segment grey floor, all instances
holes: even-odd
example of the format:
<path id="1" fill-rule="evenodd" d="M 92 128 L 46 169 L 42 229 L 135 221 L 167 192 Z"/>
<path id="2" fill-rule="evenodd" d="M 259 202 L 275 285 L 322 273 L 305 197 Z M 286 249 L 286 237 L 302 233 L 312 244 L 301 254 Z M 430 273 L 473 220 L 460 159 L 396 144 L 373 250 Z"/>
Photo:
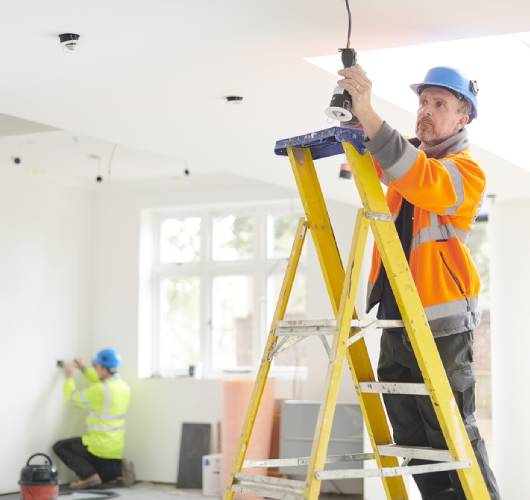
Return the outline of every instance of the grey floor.
<path id="1" fill-rule="evenodd" d="M 96 492 L 87 491 L 71 493 L 61 492 L 60 497 L 66 500 L 94 500 L 107 498 L 106 491 L 110 495 L 111 491 L 117 495 L 109 498 L 113 498 L 143 500 L 167 500 L 171 499 L 186 500 L 200 500 L 204 499 L 215 500 L 216 497 L 207 497 L 202 495 L 200 490 L 177 490 L 174 486 L 168 485 L 155 484 L 144 482 L 140 482 L 129 488 L 118 488 L 110 490 L 100 490 Z M 17 494 L 1 495 L 0 500 L 19 500 L 21 495 Z"/>
<path id="2" fill-rule="evenodd" d="M 124 499 L 167 500 L 171 499 L 186 500 L 197 500 L 206 499 L 215 500 L 215 497 L 206 497 L 202 495 L 200 490 L 178 490 L 172 485 L 164 485 L 145 482 L 140 482 L 129 488 L 121 488 L 114 490 L 120 495 L 119 498 Z M 81 500 L 81 496 L 72 496 L 64 497 L 64 499 Z"/>
<path id="3" fill-rule="evenodd" d="M 145 500 L 207 500 L 214 500 L 218 497 L 211 497 L 203 496 L 200 490 L 177 490 L 174 486 L 140 482 L 129 488 L 119 488 L 110 491 L 116 492 L 119 496 L 113 498 L 128 499 Z M 75 492 L 77 493 L 65 495 L 61 494 L 59 498 L 64 498 L 64 500 L 93 500 L 105 498 L 100 494 L 92 494 L 89 492 Z M 347 495 L 321 495 L 320 500 L 360 500 L 361 496 Z M 21 496 L 17 493 L 10 495 L 0 495 L 0 500 L 19 500 Z"/>

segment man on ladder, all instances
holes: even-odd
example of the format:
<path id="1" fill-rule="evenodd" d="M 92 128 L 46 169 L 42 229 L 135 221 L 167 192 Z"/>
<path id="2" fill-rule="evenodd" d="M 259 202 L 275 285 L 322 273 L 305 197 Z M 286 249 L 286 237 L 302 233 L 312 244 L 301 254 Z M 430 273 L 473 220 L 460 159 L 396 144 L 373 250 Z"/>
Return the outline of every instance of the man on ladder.
<path id="1" fill-rule="evenodd" d="M 443 364 L 492 500 L 500 498 L 495 478 L 489 466 L 485 447 L 475 420 L 475 380 L 472 367 L 473 353 L 473 331 L 479 321 L 478 299 L 480 280 L 465 242 L 480 206 L 485 188 L 485 175 L 468 150 L 469 143 L 465 126 L 477 116 L 477 85 L 453 68 L 437 67 L 429 70 L 423 82 L 410 86 L 419 97 L 416 127 L 417 138 L 409 141 L 378 116 L 371 105 L 371 83 L 361 66 L 356 65 L 338 72 L 343 78 L 338 84 L 351 94 L 354 111 L 368 137 L 367 148 L 377 162 L 379 177 L 388 187 L 386 197 Z M 410 395 L 384 394 L 384 401 L 393 429 L 395 443 L 399 445 L 447 448 L 430 399 Z M 387 382 L 422 382 L 422 376 L 404 328 L 383 330 L 378 368 L 378 379 Z M 369 284 L 367 310 L 379 303 L 377 318 L 382 319 L 402 319 L 377 249 L 374 248 Z M 466 499 L 455 470 L 414 475 L 416 483 L 424 499 Z M 412 459 L 410 465 L 426 462 Z"/>

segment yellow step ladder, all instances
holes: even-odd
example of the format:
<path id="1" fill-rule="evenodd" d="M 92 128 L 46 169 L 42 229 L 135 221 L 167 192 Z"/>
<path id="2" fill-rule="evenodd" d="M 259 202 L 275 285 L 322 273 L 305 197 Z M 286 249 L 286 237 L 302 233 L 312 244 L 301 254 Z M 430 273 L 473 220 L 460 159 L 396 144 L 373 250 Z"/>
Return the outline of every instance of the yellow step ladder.
<path id="1" fill-rule="evenodd" d="M 393 500 L 409 498 L 402 475 L 452 470 L 456 470 L 468 499 L 479 500 L 490 498 L 476 458 L 450 387 L 370 154 L 364 150 L 362 130 L 337 127 L 276 142 L 275 153 L 289 157 L 305 212 L 305 219 L 300 220 L 242 432 L 239 450 L 223 497 L 232 500 L 236 492 L 281 499 L 318 499 L 322 480 L 367 477 L 380 477 L 388 498 Z M 272 360 L 277 353 L 309 335 L 317 335 L 322 339 L 329 356 L 325 395 L 321 404 L 310 457 L 282 459 L 244 460 Z M 319 158 L 345 153 L 363 205 L 357 215 L 347 268 L 343 267 L 313 161 Z M 393 443 L 381 396 L 384 392 L 430 397 L 447 444 L 448 450 L 399 446 Z M 376 382 L 364 339 L 366 328 L 375 324 L 381 328 L 405 326 L 424 380 L 424 384 Z M 335 319 L 318 321 L 283 321 L 307 230 L 311 232 Z M 375 321 L 359 320 L 354 305 L 359 281 L 365 245 L 369 226 L 372 231 L 400 311 L 403 321 L 379 320 Z M 326 456 L 342 373 L 345 359 L 349 366 L 373 452 L 339 456 Z M 241 471 L 255 467 L 281 467 L 307 465 L 306 481 L 302 481 L 263 476 Z M 326 463 L 375 460 L 376 468 L 325 470 Z M 408 466 L 412 458 L 429 460 L 434 463 Z M 326 340 L 330 335 L 333 339 L 331 347 Z"/>

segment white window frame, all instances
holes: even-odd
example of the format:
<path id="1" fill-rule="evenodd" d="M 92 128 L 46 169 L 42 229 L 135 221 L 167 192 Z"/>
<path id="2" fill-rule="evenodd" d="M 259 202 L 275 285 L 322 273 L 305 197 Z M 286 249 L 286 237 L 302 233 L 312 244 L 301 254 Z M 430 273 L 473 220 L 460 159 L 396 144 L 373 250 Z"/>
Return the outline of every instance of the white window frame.
<path id="1" fill-rule="evenodd" d="M 256 370 L 259 364 L 270 326 L 267 322 L 267 279 L 270 273 L 287 262 L 287 258 L 267 258 L 267 216 L 272 215 L 284 215 L 290 213 L 297 213 L 303 216 L 303 209 L 298 200 L 277 200 L 273 201 L 239 204 L 228 204 L 194 207 L 186 207 L 155 209 L 148 209 L 149 232 L 151 239 L 151 246 L 149 250 L 150 264 L 149 304 L 141 304 L 148 299 L 145 293 L 140 298 L 140 313 L 151 315 L 148 321 L 140 321 L 139 325 L 148 325 L 148 331 L 139 332 L 141 337 L 150 344 L 148 364 L 143 360 L 143 366 L 151 365 L 143 371 L 143 375 L 158 377 L 188 376 L 188 368 L 183 368 L 162 372 L 160 364 L 160 283 L 165 278 L 196 276 L 200 278 L 200 352 L 201 366 L 195 368 L 195 376 L 205 378 L 218 378 L 224 375 L 224 371 L 213 369 L 211 365 L 212 353 L 212 290 L 214 277 L 230 275 L 247 275 L 253 279 L 253 317 L 252 332 L 253 338 L 252 367 L 235 370 L 243 373 Z M 213 226 L 213 218 L 224 215 L 244 215 L 253 216 L 256 224 L 254 258 L 247 261 L 214 261 L 212 253 Z M 160 262 L 160 228 L 163 221 L 169 218 L 201 217 L 201 240 L 200 261 L 196 263 L 174 264 L 165 264 Z M 278 377 L 297 375 L 300 379 L 307 375 L 306 366 L 272 368 L 272 374 Z M 305 262 L 301 259 L 298 270 L 305 272 Z"/>

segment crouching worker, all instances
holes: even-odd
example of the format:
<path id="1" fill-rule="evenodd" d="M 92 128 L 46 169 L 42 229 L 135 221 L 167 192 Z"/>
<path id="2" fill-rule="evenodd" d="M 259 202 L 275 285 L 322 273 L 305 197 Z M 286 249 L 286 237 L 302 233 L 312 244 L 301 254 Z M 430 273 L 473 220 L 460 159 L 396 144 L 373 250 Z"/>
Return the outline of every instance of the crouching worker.
<path id="1" fill-rule="evenodd" d="M 118 375 L 117 370 L 121 363 L 120 355 L 114 349 L 105 349 L 98 352 L 91 367 L 86 368 L 81 360 L 76 359 L 73 365 L 65 365 L 64 370 L 66 378 L 64 385 L 65 399 L 80 408 L 89 410 L 85 420 L 88 431 L 82 436 L 58 441 L 52 448 L 64 464 L 78 475 L 79 480 L 69 484 L 72 489 L 94 488 L 101 484 L 120 479 L 127 483 L 124 472 L 129 475 L 130 471 L 125 466 L 122 472 L 122 460 L 125 441 L 125 420 L 130 398 L 130 389 L 127 383 Z M 89 382 L 89 386 L 84 389 L 78 389 L 73 376 L 74 366 L 80 370 Z"/>

